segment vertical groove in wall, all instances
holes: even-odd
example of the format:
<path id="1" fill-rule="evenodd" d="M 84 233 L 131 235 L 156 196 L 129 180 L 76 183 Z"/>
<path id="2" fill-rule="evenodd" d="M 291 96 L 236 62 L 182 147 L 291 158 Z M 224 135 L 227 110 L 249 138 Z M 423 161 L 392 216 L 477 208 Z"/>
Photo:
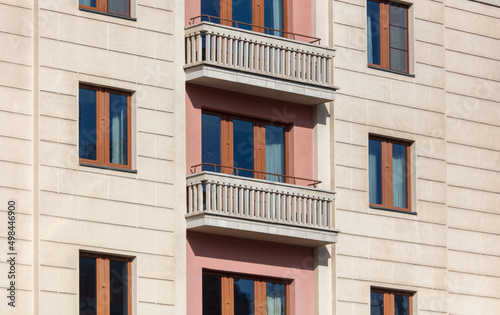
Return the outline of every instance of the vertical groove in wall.
<path id="1" fill-rule="evenodd" d="M 38 49 L 39 41 L 38 22 L 39 2 L 38 0 L 34 0 L 33 5 L 33 88 L 33 159 L 33 241 L 33 271 L 34 275 L 33 282 L 33 302 L 34 314 L 39 314 L 39 239 L 38 235 L 39 227 L 39 193 L 38 191 L 39 187 L 38 183 L 39 177 L 39 141 L 38 136 L 39 116 L 38 99 L 39 101 L 38 82 L 38 69 L 39 65 L 38 58 Z"/>

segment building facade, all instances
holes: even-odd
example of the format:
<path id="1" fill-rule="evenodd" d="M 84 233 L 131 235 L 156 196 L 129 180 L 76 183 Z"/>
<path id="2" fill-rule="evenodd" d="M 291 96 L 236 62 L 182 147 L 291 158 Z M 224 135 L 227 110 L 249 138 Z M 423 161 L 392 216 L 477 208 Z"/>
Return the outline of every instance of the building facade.
<path id="1" fill-rule="evenodd" d="M 0 74 L 0 171 L 0 287 L 6 294 L 0 314 L 171 314 L 206 315 L 247 314 L 288 315 L 497 314 L 500 309 L 500 119 L 500 6 L 499 0 L 254 0 L 250 1 L 226 0 L 86 0 L 28 1 L 0 0 Z"/>

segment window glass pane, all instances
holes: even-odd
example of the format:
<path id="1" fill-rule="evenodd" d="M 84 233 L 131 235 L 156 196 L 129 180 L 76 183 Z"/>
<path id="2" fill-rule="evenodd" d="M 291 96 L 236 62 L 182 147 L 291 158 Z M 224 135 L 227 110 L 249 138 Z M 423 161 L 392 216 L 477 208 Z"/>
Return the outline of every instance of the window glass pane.
<path id="1" fill-rule="evenodd" d="M 391 2 L 389 11 L 390 16 L 389 19 L 390 25 L 398 26 L 400 27 L 407 28 L 407 7 L 402 5 L 392 3 Z"/>
<path id="2" fill-rule="evenodd" d="M 206 114 L 202 114 L 202 163 L 210 163 L 218 165 L 221 165 L 221 117 L 213 115 Z M 201 170 L 208 171 L 220 171 L 220 168 L 215 169 L 214 166 L 203 166 Z"/>
<path id="3" fill-rule="evenodd" d="M 95 9 L 96 5 L 96 0 L 79 0 L 79 4 L 82 5 L 92 7 L 94 7 Z"/>
<path id="4" fill-rule="evenodd" d="M 394 295 L 394 315 L 410 315 L 410 298 L 409 296 L 399 295 Z"/>
<path id="5" fill-rule="evenodd" d="M 279 30 L 284 30 L 284 0 L 264 0 L 264 26 L 268 28 Z M 283 36 L 283 32 L 271 31 L 270 30 L 269 34 L 277 36 Z"/>
<path id="6" fill-rule="evenodd" d="M 408 52 L 395 49 L 390 48 L 390 66 L 392 70 L 403 72 L 408 72 Z"/>
<path id="7" fill-rule="evenodd" d="M 79 261 L 79 286 L 80 308 L 80 315 L 96 315 L 97 313 L 96 274 L 96 259 L 94 258 L 80 256 Z"/>
<path id="8" fill-rule="evenodd" d="M 128 130 L 127 105 L 128 97 L 123 95 L 109 94 L 109 112 L 110 126 L 109 135 L 110 162 L 115 164 L 126 165 L 128 164 L 127 158 L 128 148 L 128 135 L 127 128 Z"/>
<path id="9" fill-rule="evenodd" d="M 79 91 L 79 157 L 85 159 L 96 160 L 97 152 L 97 140 L 96 136 L 97 132 L 96 125 L 96 91 L 80 88 Z"/>
<path id="10" fill-rule="evenodd" d="M 266 282 L 266 315 L 286 315 L 286 284 L 281 283 Z"/>
<path id="11" fill-rule="evenodd" d="M 254 124 L 249 121 L 234 119 L 233 122 L 233 151 L 234 167 L 252 170 L 254 169 L 254 135 L 253 130 Z M 254 177 L 253 172 L 247 171 L 235 170 L 235 174 L 239 176 Z"/>
<path id="12" fill-rule="evenodd" d="M 367 1 L 367 29 L 368 51 L 368 63 L 371 64 L 380 65 L 381 63 L 380 58 L 381 60 L 380 37 L 380 3 L 373 1 Z"/>
<path id="13" fill-rule="evenodd" d="M 254 315 L 254 282 L 253 280 L 234 278 L 234 314 L 243 315 Z"/>
<path id="14" fill-rule="evenodd" d="M 383 293 L 375 292 L 371 292 L 370 295 L 370 315 L 384 315 L 384 295 Z"/>
<path id="15" fill-rule="evenodd" d="M 236 27 L 249 30 L 252 30 L 253 19 L 252 0 L 236 0 L 232 2 L 232 20 L 245 23 L 251 25 L 245 25 L 233 22 L 233 26 Z"/>
<path id="16" fill-rule="evenodd" d="M 407 155 L 406 157 L 407 148 L 406 146 L 397 144 L 392 144 L 392 151 L 393 155 L 392 159 L 393 179 L 393 207 L 407 208 L 408 205 L 407 200 Z"/>
<path id="17" fill-rule="evenodd" d="M 204 273 L 202 283 L 202 292 L 203 296 L 202 300 L 203 308 L 202 315 L 222 315 L 221 294 L 221 277 L 212 275 L 205 275 Z"/>
<path id="18" fill-rule="evenodd" d="M 203 15 L 207 15 L 211 16 L 220 17 L 220 5 L 221 1 L 219 0 L 201 0 L 201 14 Z M 220 23 L 220 20 L 211 18 L 210 22 L 216 23 Z M 202 17 L 202 21 L 209 21 L 209 18 L 206 17 Z"/>
<path id="19" fill-rule="evenodd" d="M 121 15 L 128 16 L 130 15 L 129 6 L 129 0 L 108 0 L 108 12 Z"/>
<path id="20" fill-rule="evenodd" d="M 407 50 L 407 30 L 399 27 L 391 26 L 390 27 L 390 44 L 391 48 L 395 48 L 403 50 Z"/>
<path id="21" fill-rule="evenodd" d="M 283 127 L 267 125 L 265 127 L 265 140 L 266 170 L 267 173 L 272 173 L 276 174 L 285 175 L 285 131 Z M 272 175 L 266 175 L 266 179 L 268 180 L 286 182 L 284 177 L 279 178 L 278 176 Z"/>
<path id="22" fill-rule="evenodd" d="M 370 139 L 369 142 L 369 202 L 373 204 L 382 204 L 382 174 L 381 153 L 381 149 L 382 143 L 379 141 Z"/>
<path id="23" fill-rule="evenodd" d="M 110 260 L 110 272 L 109 276 L 110 286 L 110 315 L 128 315 L 128 262 L 124 261 L 118 261 Z"/>

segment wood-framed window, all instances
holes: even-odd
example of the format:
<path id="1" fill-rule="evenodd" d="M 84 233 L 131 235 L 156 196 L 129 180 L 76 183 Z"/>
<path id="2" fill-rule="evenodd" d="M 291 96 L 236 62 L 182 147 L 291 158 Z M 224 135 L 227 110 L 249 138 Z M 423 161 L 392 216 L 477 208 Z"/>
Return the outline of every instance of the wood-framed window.
<path id="1" fill-rule="evenodd" d="M 233 115 L 207 111 L 203 111 L 202 116 L 202 163 L 207 163 L 225 166 L 218 169 L 205 164 L 202 170 L 215 171 L 242 176 L 277 181 L 286 182 L 285 178 L 277 175 L 288 175 L 289 166 L 288 147 L 290 126 L 284 124 Z M 247 169 L 251 171 L 239 170 L 233 168 Z"/>
<path id="2" fill-rule="evenodd" d="M 385 0 L 367 0 L 367 41 L 368 65 L 378 67 L 404 73 L 409 73 L 409 19 L 408 17 L 409 7 L 406 5 Z"/>
<path id="3" fill-rule="evenodd" d="M 225 315 L 248 314 L 279 315 L 289 315 L 290 292 L 289 287 L 291 282 L 249 276 L 235 275 L 213 272 L 204 272 L 202 281 L 203 307 L 202 315 Z"/>
<path id="4" fill-rule="evenodd" d="M 378 288 L 371 288 L 370 297 L 370 315 L 413 315 L 413 297 L 414 293 L 410 292 L 401 291 L 384 289 Z"/>
<path id="5" fill-rule="evenodd" d="M 113 14 L 128 17 L 130 17 L 131 7 L 131 0 L 79 0 L 79 7 L 82 8 L 98 11 L 105 13 Z"/>
<path id="6" fill-rule="evenodd" d="M 220 17 L 220 21 L 210 20 L 213 22 L 220 22 L 220 24 L 261 32 L 277 36 L 283 36 L 283 33 L 278 31 L 287 31 L 287 0 L 222 0 L 218 1 L 210 0 L 201 0 L 201 14 Z M 269 29 L 277 30 L 271 32 Z M 230 22 L 226 20 L 235 21 Z"/>
<path id="7" fill-rule="evenodd" d="M 399 210 L 411 211 L 411 144 L 407 142 L 379 137 L 373 136 L 369 136 L 369 198 L 370 206 L 387 208 Z"/>
<path id="8" fill-rule="evenodd" d="M 131 259 L 127 258 L 98 254 L 81 252 L 79 259 L 79 291 L 80 315 L 85 315 L 89 314 L 98 315 L 132 315 L 132 285 Z"/>
<path id="9" fill-rule="evenodd" d="M 94 165 L 113 167 L 118 168 L 131 169 L 131 94 L 125 92 L 103 88 L 85 85 L 80 85 L 79 92 L 79 153 L 80 163 Z"/>

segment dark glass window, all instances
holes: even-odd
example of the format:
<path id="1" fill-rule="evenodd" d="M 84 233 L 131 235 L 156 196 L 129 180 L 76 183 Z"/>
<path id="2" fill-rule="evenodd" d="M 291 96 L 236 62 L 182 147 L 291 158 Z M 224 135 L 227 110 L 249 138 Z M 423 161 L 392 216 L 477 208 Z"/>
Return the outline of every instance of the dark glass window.
<path id="1" fill-rule="evenodd" d="M 221 117 L 216 115 L 212 115 L 203 113 L 202 116 L 202 163 L 208 163 L 217 165 L 221 165 Z M 207 171 L 220 171 L 220 168 L 215 168 L 210 165 L 204 165 L 202 170 Z"/>
<path id="2" fill-rule="evenodd" d="M 82 8 L 92 9 L 97 11 L 114 14 L 129 17 L 130 15 L 130 0 L 79 0 L 79 6 Z"/>
<path id="3" fill-rule="evenodd" d="M 412 315 L 412 298 L 414 293 L 386 289 L 372 288 L 370 295 L 370 315 Z"/>
<path id="4" fill-rule="evenodd" d="M 79 266 L 80 274 L 79 280 L 80 310 L 80 315 L 131 315 L 130 301 L 131 297 L 130 276 L 131 269 L 129 260 L 103 255 L 86 253 L 80 255 L 80 262 Z"/>
<path id="5" fill-rule="evenodd" d="M 233 157 L 234 161 L 233 163 L 234 167 L 251 170 L 255 169 L 254 168 L 254 125 L 252 122 L 238 119 L 233 119 Z M 250 177 L 254 177 L 253 172 L 248 171 L 238 170 L 237 173 L 239 176 Z"/>
<path id="6" fill-rule="evenodd" d="M 203 302 L 202 300 L 203 308 L 203 315 L 222 315 L 222 306 L 221 302 L 222 297 L 221 290 L 221 276 L 204 274 L 203 277 L 202 292 L 203 290 Z"/>
<path id="7" fill-rule="evenodd" d="M 409 73 L 409 63 L 408 6 L 384 0 L 367 0 L 367 46 L 368 64 L 400 72 Z"/>
<path id="8" fill-rule="evenodd" d="M 91 164 L 131 169 L 130 159 L 131 135 L 131 103 L 129 94 L 117 91 L 107 89 L 88 86 L 82 86 L 79 90 L 79 152 L 80 162 Z"/>
<path id="9" fill-rule="evenodd" d="M 371 205 L 410 211 L 410 176 L 411 172 L 410 167 L 410 144 L 402 141 L 387 139 L 376 137 L 370 137 L 369 142 L 369 201 Z"/>

